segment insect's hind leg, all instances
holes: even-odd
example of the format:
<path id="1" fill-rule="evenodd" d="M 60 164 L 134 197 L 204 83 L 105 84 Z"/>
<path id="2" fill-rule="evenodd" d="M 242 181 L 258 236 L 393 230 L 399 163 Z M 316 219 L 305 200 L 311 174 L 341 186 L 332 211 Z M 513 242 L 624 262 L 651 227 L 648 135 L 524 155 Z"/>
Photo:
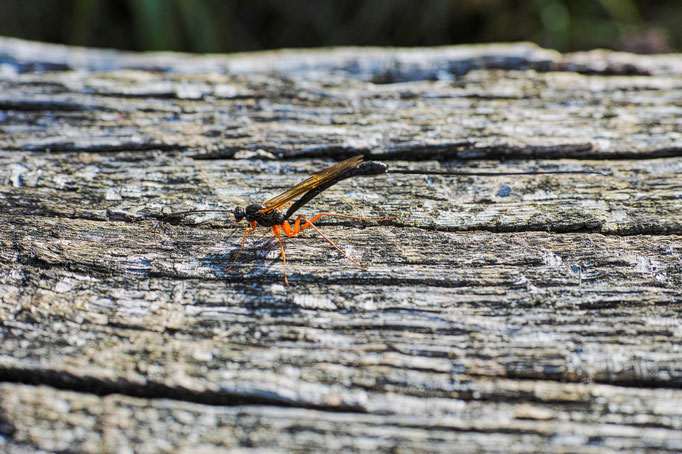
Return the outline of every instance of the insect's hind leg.
<path id="1" fill-rule="evenodd" d="M 294 228 L 293 228 L 286 222 L 282 225 L 282 229 L 289 237 L 295 236 L 307 227 L 311 227 L 333 247 L 354 264 L 361 269 L 366 270 L 366 268 L 349 256 L 335 244 L 315 226 L 312 222 L 322 216 L 329 214 L 323 213 L 314 217 L 309 220 L 302 216 L 297 217 Z M 300 223 L 301 219 L 305 222 L 304 226 L 300 228 Z M 348 216 L 332 215 L 339 217 L 346 217 Z M 351 218 L 354 219 L 364 219 L 362 218 Z"/>
<path id="2" fill-rule="evenodd" d="M 282 226 L 285 233 L 289 236 L 295 236 L 302 231 L 310 227 L 316 228 L 311 224 L 324 216 L 341 218 L 359 221 L 368 221 L 377 222 L 390 221 L 396 219 L 396 217 L 382 218 L 369 218 L 357 217 L 328 213 L 319 213 L 308 220 L 302 216 L 298 216 L 292 229 L 287 222 Z M 301 227 L 301 220 L 305 221 Z"/>
<path id="3" fill-rule="evenodd" d="M 286 221 L 281 225 L 281 229 L 287 236 L 294 237 L 307 228 L 311 227 L 333 247 L 350 261 L 361 269 L 366 270 L 366 268 L 353 259 L 344 252 L 316 227 L 313 223 L 314 222 L 324 216 L 343 218 L 359 221 L 372 221 L 377 222 L 394 220 L 396 217 L 384 218 L 366 218 L 343 215 L 328 213 L 320 213 L 307 220 L 305 217 L 299 215 L 296 219 L 293 227 Z M 301 221 L 304 221 L 303 225 L 301 227 Z M 279 237 L 278 232 L 275 234 Z"/>

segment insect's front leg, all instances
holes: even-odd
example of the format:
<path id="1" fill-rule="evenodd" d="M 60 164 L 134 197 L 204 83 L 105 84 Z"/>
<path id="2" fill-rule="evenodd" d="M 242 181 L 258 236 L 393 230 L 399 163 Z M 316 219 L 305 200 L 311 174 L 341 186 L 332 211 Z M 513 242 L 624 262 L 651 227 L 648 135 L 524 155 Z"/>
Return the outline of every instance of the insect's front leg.
<path id="1" fill-rule="evenodd" d="M 246 227 L 243 236 L 241 246 L 235 257 L 228 268 L 224 269 L 226 273 L 230 271 L 236 262 L 244 248 L 247 234 L 252 232 L 255 231 L 257 224 L 256 222 L 250 222 L 251 227 Z"/>

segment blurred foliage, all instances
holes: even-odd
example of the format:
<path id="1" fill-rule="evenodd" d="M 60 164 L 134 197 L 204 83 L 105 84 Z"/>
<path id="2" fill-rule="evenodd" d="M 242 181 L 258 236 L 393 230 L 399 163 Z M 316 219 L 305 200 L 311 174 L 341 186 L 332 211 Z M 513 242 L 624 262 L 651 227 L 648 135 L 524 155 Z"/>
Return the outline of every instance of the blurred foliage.
<path id="1" fill-rule="evenodd" d="M 544 47 L 567 51 L 590 49 L 599 47 L 645 53 L 679 51 L 682 46 L 682 2 L 677 0 L 429 0 L 420 2 L 412 0 L 247 0 L 1 0 L 0 5 L 0 35 L 68 44 L 138 50 L 174 50 L 198 52 L 230 52 L 289 47 L 309 47 L 339 45 L 413 46 L 506 41 L 533 41 Z"/>

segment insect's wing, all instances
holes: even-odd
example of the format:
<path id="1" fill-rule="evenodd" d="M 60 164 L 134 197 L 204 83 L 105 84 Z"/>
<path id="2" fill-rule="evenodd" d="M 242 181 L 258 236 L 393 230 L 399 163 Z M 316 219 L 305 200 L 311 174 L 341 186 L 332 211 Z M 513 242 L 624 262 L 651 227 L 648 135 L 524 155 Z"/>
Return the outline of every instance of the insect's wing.
<path id="1" fill-rule="evenodd" d="M 271 211 L 278 208 L 286 203 L 311 190 L 337 177 L 345 172 L 361 163 L 363 158 L 362 154 L 337 163 L 330 167 L 315 174 L 309 178 L 270 200 L 264 203 L 265 208 L 263 212 Z"/>

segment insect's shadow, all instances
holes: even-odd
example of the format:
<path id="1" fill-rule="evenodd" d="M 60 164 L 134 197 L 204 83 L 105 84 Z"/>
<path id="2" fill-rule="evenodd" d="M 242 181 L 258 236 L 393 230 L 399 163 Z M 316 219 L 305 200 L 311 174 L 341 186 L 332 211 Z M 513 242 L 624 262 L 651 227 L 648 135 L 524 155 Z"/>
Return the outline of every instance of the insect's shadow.
<path id="1" fill-rule="evenodd" d="M 237 281 L 243 280 L 245 268 L 252 272 L 256 269 L 258 275 L 266 273 L 276 264 L 277 260 L 263 260 L 269 257 L 274 259 L 273 251 L 277 250 L 277 257 L 279 257 L 279 246 L 274 238 L 267 238 L 268 229 L 264 229 L 248 235 L 243 250 L 240 252 L 242 242 L 243 226 L 235 223 L 226 223 L 212 219 L 201 221 L 194 221 L 191 217 L 183 218 L 175 214 L 166 217 L 154 226 L 154 237 L 162 243 L 167 244 L 161 237 L 166 236 L 171 242 L 182 245 L 182 250 L 190 251 L 196 236 L 201 235 L 201 229 L 226 229 L 226 234 L 222 238 L 218 247 L 221 251 L 208 253 L 198 259 L 201 264 L 210 270 L 212 274 L 218 278 Z M 168 227 L 172 225 L 181 225 L 190 229 L 183 232 L 173 231 Z M 183 212 L 178 215 L 195 214 L 192 212 Z M 234 261 L 234 268 L 228 270 Z"/>
<path id="2" fill-rule="evenodd" d="M 258 274 L 267 273 L 279 261 L 275 260 L 266 260 L 276 249 L 279 257 L 279 247 L 276 240 L 265 237 L 266 231 L 255 237 L 248 237 L 244 247 L 240 254 L 241 242 L 241 238 L 234 232 L 225 238 L 224 247 L 225 252 L 213 252 L 205 255 L 199 259 L 200 263 L 210 269 L 216 277 L 223 278 L 233 277 L 238 280 L 243 278 L 244 267 L 261 270 Z M 234 262 L 234 268 L 227 270 Z M 240 238 L 239 241 L 234 241 L 235 238 Z"/>

